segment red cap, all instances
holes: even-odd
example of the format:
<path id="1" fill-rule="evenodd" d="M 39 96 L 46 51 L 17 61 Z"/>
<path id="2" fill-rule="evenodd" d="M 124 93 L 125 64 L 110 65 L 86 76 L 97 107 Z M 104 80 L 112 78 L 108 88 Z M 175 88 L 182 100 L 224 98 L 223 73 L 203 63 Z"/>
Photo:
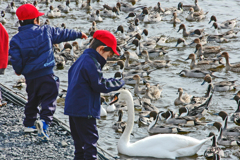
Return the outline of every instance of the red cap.
<path id="1" fill-rule="evenodd" d="M 44 13 L 39 12 L 35 6 L 31 4 L 25 4 L 21 6 L 16 10 L 16 14 L 19 20 L 24 20 L 33 19 L 38 17 L 44 15 Z"/>
<path id="2" fill-rule="evenodd" d="M 95 32 L 93 36 L 93 38 L 97 39 L 104 43 L 104 44 L 112 49 L 115 54 L 119 56 L 119 54 L 116 49 L 117 47 L 117 41 L 114 35 L 110 32 L 106 30 L 99 30 L 95 31 Z"/>

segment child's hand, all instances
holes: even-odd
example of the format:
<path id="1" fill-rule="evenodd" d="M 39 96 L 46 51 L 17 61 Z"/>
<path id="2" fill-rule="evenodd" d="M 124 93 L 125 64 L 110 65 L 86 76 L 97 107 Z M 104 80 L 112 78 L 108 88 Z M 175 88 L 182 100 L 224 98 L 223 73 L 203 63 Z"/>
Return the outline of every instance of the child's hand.
<path id="1" fill-rule="evenodd" d="M 88 37 L 86 34 L 82 32 L 82 36 L 81 39 L 87 39 Z"/>

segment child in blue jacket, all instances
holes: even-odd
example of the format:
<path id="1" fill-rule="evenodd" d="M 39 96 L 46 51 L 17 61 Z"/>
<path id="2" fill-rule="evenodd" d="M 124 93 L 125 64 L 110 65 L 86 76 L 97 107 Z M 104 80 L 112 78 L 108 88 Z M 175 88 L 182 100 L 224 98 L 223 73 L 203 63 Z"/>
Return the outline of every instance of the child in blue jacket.
<path id="1" fill-rule="evenodd" d="M 28 101 L 25 107 L 25 118 L 23 123 L 25 127 L 25 132 L 34 132 L 37 127 L 38 133 L 38 137 L 41 141 L 46 142 L 50 139 L 49 138 L 46 132 L 49 125 L 53 119 L 53 115 L 55 111 L 56 107 L 56 99 L 58 95 L 59 81 L 58 77 L 54 75 L 53 70 L 55 63 L 53 49 L 53 44 L 57 44 L 66 41 L 74 40 L 78 38 L 87 38 L 87 36 L 83 33 L 72 30 L 50 27 L 52 26 L 46 25 L 40 27 L 39 17 L 45 14 L 40 12 L 33 5 L 29 4 L 24 4 L 17 9 L 16 14 L 19 20 L 21 27 L 18 28 L 19 32 L 14 36 L 12 38 L 10 42 L 10 48 L 9 53 L 11 56 L 10 60 L 15 71 L 17 75 L 21 75 L 21 74 L 25 76 L 27 86 L 26 90 L 28 95 Z M 37 114 L 40 114 L 40 120 L 37 120 Z M 41 104 L 41 110 L 39 110 L 37 106 Z"/>
<path id="2" fill-rule="evenodd" d="M 117 44 L 116 38 L 110 32 L 103 30 L 98 30 L 93 34 L 93 39 L 88 50 L 87 48 L 80 57 L 71 67 L 68 74 L 68 89 L 65 101 L 65 107 L 64 114 L 69 115 L 69 120 L 71 132 L 74 141 L 75 149 L 75 159 L 86 159 L 88 160 L 93 159 L 97 159 L 97 148 L 98 133 L 96 123 L 96 118 L 99 119 L 100 117 L 100 92 L 106 93 L 120 89 L 124 85 L 124 81 L 111 78 L 107 79 L 103 78 L 103 74 L 101 70 L 105 64 L 108 57 L 112 57 L 114 53 L 119 55 L 116 50 Z"/>

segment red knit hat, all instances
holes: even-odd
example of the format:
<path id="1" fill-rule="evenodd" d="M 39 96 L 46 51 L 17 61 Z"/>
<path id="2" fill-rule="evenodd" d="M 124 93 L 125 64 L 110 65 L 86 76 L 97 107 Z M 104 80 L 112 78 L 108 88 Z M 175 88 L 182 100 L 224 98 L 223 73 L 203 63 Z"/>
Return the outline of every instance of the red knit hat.
<path id="1" fill-rule="evenodd" d="M 16 14 L 19 20 L 24 20 L 33 19 L 38 17 L 44 15 L 44 13 L 39 12 L 35 6 L 31 4 L 25 4 L 21 6 L 17 9 Z"/>
<path id="2" fill-rule="evenodd" d="M 99 30 L 95 31 L 95 32 L 93 36 L 93 38 L 97 39 L 104 43 L 104 44 L 112 49 L 115 54 L 119 56 L 119 54 L 116 49 L 117 47 L 117 41 L 114 35 L 108 31 L 106 30 Z"/>

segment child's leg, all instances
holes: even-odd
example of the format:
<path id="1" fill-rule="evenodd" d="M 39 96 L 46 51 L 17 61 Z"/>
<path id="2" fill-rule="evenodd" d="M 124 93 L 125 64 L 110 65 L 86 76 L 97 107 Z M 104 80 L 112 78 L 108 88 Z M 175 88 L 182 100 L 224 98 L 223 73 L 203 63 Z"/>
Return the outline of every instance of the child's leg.
<path id="1" fill-rule="evenodd" d="M 48 124 L 50 124 L 52 122 L 53 118 L 53 114 L 55 113 L 56 107 L 56 99 L 58 95 L 59 81 L 58 77 L 57 77 L 53 75 L 48 75 L 38 78 L 40 84 L 41 82 L 41 89 L 40 87 L 38 95 L 41 97 L 41 104 L 42 108 L 40 112 L 40 119 L 42 119 Z"/>
<path id="2" fill-rule="evenodd" d="M 81 135 L 80 137 L 77 131 L 78 124 L 75 124 L 74 119 L 73 121 L 73 117 L 69 116 L 69 121 L 71 133 L 73 140 L 74 140 L 75 152 L 74 151 L 75 156 L 74 160 L 83 159 L 84 159 L 84 153 L 83 146 L 84 148 L 84 143 L 81 137 Z"/>
<path id="3" fill-rule="evenodd" d="M 97 147 L 98 133 L 96 123 L 96 119 L 94 118 L 90 118 L 90 119 L 83 117 L 71 117 L 74 122 L 75 126 L 75 128 L 79 137 L 80 137 L 84 144 L 83 148 L 84 152 L 84 159 L 89 160 L 96 160 L 97 158 Z M 81 146 L 74 147 L 79 150 L 79 147 Z M 77 151 L 78 150 L 74 151 L 77 152 Z M 75 144 L 75 139 L 74 142 Z M 75 155 L 76 157 L 76 154 Z"/>
<path id="4" fill-rule="evenodd" d="M 29 127 L 34 126 L 34 122 L 35 122 L 37 118 L 37 114 L 39 113 L 39 109 L 37 108 L 40 103 L 40 98 L 39 100 L 37 89 L 38 91 L 38 86 L 36 84 L 35 79 L 31 79 L 33 80 L 26 80 L 27 87 L 26 89 L 28 96 L 28 101 L 25 107 L 25 118 L 23 123 L 25 127 Z"/>

